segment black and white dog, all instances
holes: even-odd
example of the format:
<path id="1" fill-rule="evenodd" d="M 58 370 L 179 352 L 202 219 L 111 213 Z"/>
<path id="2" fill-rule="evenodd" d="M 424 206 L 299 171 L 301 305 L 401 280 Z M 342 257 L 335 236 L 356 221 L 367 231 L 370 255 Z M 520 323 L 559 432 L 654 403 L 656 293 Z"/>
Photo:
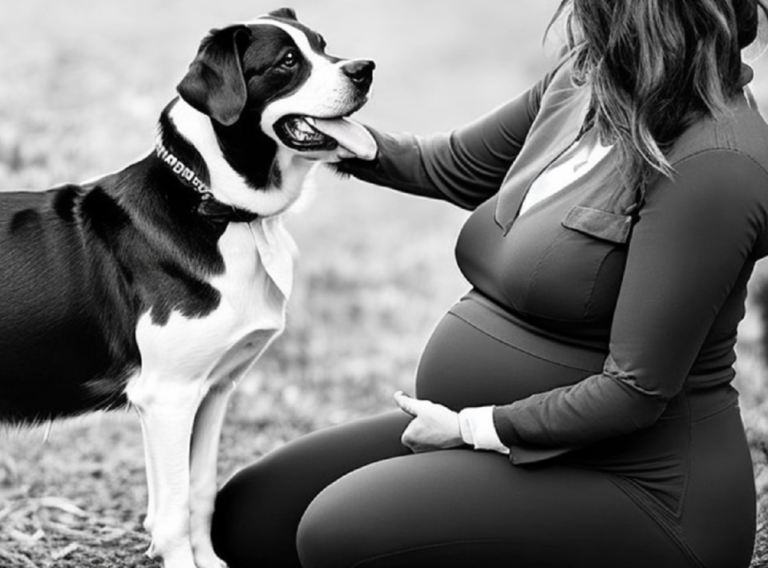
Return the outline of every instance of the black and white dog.
<path id="1" fill-rule="evenodd" d="M 281 9 L 249 22 L 210 32 L 177 89 L 179 94 L 161 114 L 155 149 L 141 160 L 116 173 L 82 185 L 69 185 L 43 192 L 0 193 L 0 421 L 11 424 L 39 423 L 88 411 L 120 408 L 130 404 L 141 417 L 150 497 L 145 525 L 152 535 L 150 554 L 162 556 L 168 568 L 219 568 L 223 565 L 211 548 L 210 525 L 216 488 L 216 453 L 227 400 L 234 386 L 283 328 L 285 306 L 292 287 L 293 243 L 282 224 L 281 215 L 298 199 L 307 175 L 318 162 L 335 162 L 341 156 L 375 151 L 375 144 L 345 118 L 366 103 L 374 68 L 373 61 L 339 59 L 325 54 L 323 37 L 299 23 L 292 9 Z M 334 139 L 312 127 L 321 123 L 336 134 Z"/>

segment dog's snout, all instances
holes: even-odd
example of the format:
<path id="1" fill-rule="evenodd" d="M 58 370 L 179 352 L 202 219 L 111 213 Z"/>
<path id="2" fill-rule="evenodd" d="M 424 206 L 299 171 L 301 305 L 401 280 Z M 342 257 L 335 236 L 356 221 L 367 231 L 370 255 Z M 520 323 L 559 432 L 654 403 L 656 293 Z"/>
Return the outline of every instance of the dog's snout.
<path id="1" fill-rule="evenodd" d="M 375 68 L 375 62 L 368 60 L 356 60 L 347 63 L 342 66 L 343 73 L 358 87 L 366 89 L 370 87 L 373 79 L 373 72 Z"/>

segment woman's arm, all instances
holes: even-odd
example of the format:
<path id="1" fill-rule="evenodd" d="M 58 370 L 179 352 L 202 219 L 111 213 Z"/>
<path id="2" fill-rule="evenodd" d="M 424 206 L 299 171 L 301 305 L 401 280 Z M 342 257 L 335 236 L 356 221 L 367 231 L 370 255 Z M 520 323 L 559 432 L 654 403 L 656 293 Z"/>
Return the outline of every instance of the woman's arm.
<path id="1" fill-rule="evenodd" d="M 336 166 L 338 170 L 368 182 L 389 187 L 412 194 L 447 200 L 461 207 L 472 209 L 496 193 L 507 172 L 518 154 L 538 111 L 541 99 L 555 72 L 553 71 L 527 91 L 474 122 L 445 134 L 439 134 L 426 137 L 407 134 L 387 134 L 368 127 L 378 146 L 378 156 L 372 161 L 357 159 L 344 160 Z"/>
<path id="2" fill-rule="evenodd" d="M 493 420 L 501 440 L 512 450 L 512 461 L 536 461 L 567 450 L 645 428 L 657 420 L 672 397 L 679 393 L 720 310 L 748 263 L 764 245 L 768 214 L 768 173 L 748 156 L 732 151 L 714 150 L 701 153 L 676 164 L 675 182 L 665 178 L 651 190 L 632 233 L 624 277 L 612 325 L 610 351 L 603 372 L 571 386 L 546 392 L 494 409 Z M 516 458 L 516 448 L 527 456 Z"/>

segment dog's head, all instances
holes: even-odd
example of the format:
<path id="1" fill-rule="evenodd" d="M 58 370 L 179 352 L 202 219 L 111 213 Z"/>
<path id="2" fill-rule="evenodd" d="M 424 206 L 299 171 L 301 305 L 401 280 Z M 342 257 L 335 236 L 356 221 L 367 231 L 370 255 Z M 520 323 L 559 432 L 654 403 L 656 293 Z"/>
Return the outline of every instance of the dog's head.
<path id="1" fill-rule="evenodd" d="M 249 136 L 248 130 L 258 129 L 282 148 L 311 160 L 334 161 L 341 149 L 338 141 L 312 127 L 312 118 L 341 119 L 354 113 L 366 103 L 373 77 L 374 62 L 366 60 L 348 60 L 326 54 L 324 37 L 298 22 L 294 10 L 284 8 L 260 17 L 250 22 L 212 31 L 203 41 L 197 55 L 177 89 L 181 98 L 194 108 L 210 117 L 221 138 L 228 130 L 238 130 L 240 138 Z"/>

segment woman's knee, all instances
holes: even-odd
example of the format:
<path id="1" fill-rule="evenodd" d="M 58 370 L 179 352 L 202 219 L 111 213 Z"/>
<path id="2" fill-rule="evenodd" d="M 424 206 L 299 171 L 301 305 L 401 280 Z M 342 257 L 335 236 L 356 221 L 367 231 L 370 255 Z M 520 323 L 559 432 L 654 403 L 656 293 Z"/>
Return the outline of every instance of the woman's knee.
<path id="1" fill-rule="evenodd" d="M 336 566 L 352 566 L 355 561 L 350 555 L 353 543 L 359 543 L 360 534 L 355 534 L 355 523 L 350 521 L 350 506 L 354 503 L 342 497 L 343 489 L 339 490 L 331 486 L 319 494 L 304 512 L 296 533 L 296 549 L 303 568 L 316 568 Z"/>
<path id="2" fill-rule="evenodd" d="M 299 524 L 296 537 L 298 555 L 304 568 L 352 567 L 362 564 L 365 560 L 385 553 L 393 543 L 393 532 L 405 528 L 392 526 L 389 500 L 400 500 L 388 490 L 387 472 L 410 460 L 406 457 L 398 457 L 364 467 L 346 475 L 324 489 L 307 508 Z"/>
<path id="3" fill-rule="evenodd" d="M 244 469 L 227 482 L 218 494 L 212 525 L 212 539 L 215 551 L 232 568 L 270 564 L 278 561 L 281 566 L 300 566 L 296 557 L 291 531 L 296 525 L 303 509 L 311 498 L 292 493 L 290 483 L 284 483 L 282 478 L 286 472 L 279 464 L 259 462 Z"/>
<path id="4" fill-rule="evenodd" d="M 296 527 L 307 506 L 323 488 L 348 472 L 372 462 L 408 452 L 400 443 L 400 435 L 409 418 L 400 412 L 392 412 L 316 432 L 300 438 L 265 456 L 252 465 L 242 470 L 225 484 L 218 496 L 213 522 L 213 539 L 217 552 L 232 566 L 274 565 L 287 566 L 298 565 L 295 550 Z"/>

